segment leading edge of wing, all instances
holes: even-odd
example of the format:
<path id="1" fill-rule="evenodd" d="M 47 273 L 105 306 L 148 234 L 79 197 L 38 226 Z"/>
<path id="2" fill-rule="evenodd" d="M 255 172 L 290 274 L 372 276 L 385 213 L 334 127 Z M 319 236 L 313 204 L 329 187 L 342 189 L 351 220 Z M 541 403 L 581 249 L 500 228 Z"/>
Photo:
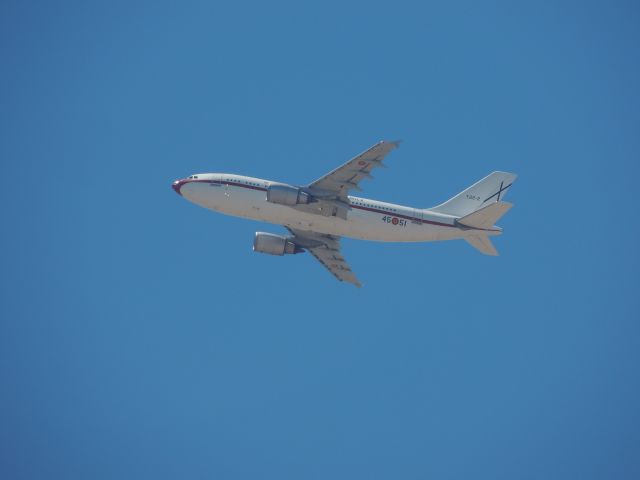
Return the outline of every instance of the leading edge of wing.
<path id="1" fill-rule="evenodd" d="M 386 141 L 382 140 L 374 145 L 308 185 L 308 188 L 334 192 L 338 195 L 346 195 L 351 188 L 359 190 L 359 182 L 365 178 L 372 178 L 370 172 L 373 168 L 380 167 L 385 167 L 382 161 L 388 153 L 400 145 L 400 141 Z"/>

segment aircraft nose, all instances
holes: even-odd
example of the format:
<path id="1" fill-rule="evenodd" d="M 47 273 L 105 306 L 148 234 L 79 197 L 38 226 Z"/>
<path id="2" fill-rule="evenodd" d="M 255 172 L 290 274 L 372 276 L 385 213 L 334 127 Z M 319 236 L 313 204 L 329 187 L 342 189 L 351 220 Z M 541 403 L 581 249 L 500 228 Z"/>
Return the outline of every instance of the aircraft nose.
<path id="1" fill-rule="evenodd" d="M 185 181 L 181 180 L 177 180 L 172 183 L 172 187 L 177 194 L 182 195 L 180 190 Z"/>

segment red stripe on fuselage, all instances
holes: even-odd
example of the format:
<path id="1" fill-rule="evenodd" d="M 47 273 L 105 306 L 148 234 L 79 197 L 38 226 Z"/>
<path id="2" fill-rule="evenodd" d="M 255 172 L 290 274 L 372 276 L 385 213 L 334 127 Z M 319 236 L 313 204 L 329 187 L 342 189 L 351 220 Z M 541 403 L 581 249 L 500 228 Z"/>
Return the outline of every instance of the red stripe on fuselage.
<path id="1" fill-rule="evenodd" d="M 458 228 L 456 225 L 413 217 L 401 214 L 393 213 L 384 210 L 352 204 L 350 208 L 354 208 L 380 214 L 393 216 L 416 222 L 429 224 L 438 226 L 454 228 Z M 183 185 L 187 183 L 213 183 L 223 185 L 233 186 L 266 192 L 268 188 L 222 180 L 210 180 L 200 179 L 196 180 L 192 179 L 185 182 Z M 492 231 L 500 231 L 493 229 L 485 229 L 470 227 L 475 230 Z"/>
<path id="2" fill-rule="evenodd" d="M 424 223 L 447 227 L 452 227 L 457 228 L 455 225 L 439 222 L 427 220 L 400 214 L 395 213 L 391 213 L 387 211 L 373 208 L 356 205 L 351 205 L 351 207 L 372 212 L 401 218 L 409 220 L 416 222 Z"/>

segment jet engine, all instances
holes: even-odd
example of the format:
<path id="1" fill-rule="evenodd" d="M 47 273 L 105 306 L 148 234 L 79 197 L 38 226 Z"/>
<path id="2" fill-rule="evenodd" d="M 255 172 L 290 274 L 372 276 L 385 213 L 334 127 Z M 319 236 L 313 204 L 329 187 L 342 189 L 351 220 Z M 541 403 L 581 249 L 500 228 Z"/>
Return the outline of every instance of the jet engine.
<path id="1" fill-rule="evenodd" d="M 306 204 L 310 203 L 311 199 L 310 195 L 303 191 L 299 188 L 282 184 L 272 184 L 267 189 L 267 201 L 278 204 L 290 206 L 294 206 L 300 204 Z"/>
<path id="2" fill-rule="evenodd" d="M 256 252 L 282 256 L 285 254 L 294 254 L 303 252 L 304 250 L 291 241 L 286 237 L 269 233 L 261 232 L 256 232 L 254 240 L 253 249 Z"/>

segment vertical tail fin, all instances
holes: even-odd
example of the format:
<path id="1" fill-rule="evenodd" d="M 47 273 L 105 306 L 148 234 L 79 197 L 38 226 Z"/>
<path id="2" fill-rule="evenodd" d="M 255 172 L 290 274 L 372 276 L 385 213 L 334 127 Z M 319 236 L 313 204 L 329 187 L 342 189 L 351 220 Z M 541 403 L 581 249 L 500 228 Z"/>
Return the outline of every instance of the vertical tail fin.
<path id="1" fill-rule="evenodd" d="M 459 217 L 463 217 L 467 215 L 491 204 L 503 200 L 506 193 L 518 176 L 512 173 L 496 171 L 487 176 L 452 198 L 441 204 L 428 210 L 440 213 Z"/>

